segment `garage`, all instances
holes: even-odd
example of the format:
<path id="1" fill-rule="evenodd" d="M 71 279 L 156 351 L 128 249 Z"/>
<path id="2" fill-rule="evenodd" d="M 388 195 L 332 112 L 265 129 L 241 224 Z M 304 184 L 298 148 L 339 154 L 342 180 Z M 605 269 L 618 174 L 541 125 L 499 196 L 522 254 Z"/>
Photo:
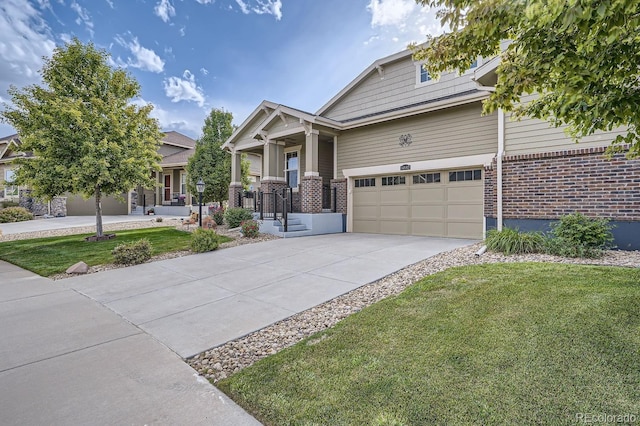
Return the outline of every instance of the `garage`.
<path id="1" fill-rule="evenodd" d="M 483 177 L 482 168 L 466 168 L 464 169 L 433 171 L 381 176 L 361 177 L 353 178 L 353 228 L 354 232 L 481 239 L 483 235 Z"/>

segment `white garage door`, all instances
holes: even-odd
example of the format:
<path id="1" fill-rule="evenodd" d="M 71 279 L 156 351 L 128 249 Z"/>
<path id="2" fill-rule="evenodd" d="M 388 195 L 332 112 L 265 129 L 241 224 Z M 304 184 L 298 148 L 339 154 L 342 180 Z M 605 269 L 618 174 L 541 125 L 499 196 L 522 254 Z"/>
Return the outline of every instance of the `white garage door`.
<path id="1" fill-rule="evenodd" d="M 470 238 L 482 239 L 483 203 L 483 185 L 481 168 L 440 171 L 372 177 L 354 178 L 353 201 L 353 232 Z"/>

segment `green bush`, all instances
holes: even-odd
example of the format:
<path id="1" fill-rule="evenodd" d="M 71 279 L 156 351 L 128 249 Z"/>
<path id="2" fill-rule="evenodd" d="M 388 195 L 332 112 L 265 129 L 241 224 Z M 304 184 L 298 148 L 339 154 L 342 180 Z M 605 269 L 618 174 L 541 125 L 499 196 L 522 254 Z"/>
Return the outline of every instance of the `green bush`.
<path id="1" fill-rule="evenodd" d="M 19 206 L 19 203 L 14 201 L 9 200 L 5 200 L 0 203 L 0 206 L 1 204 L 2 208 L 15 207 Z"/>
<path id="2" fill-rule="evenodd" d="M 112 255 L 114 256 L 114 263 L 118 264 L 131 265 L 140 264 L 145 262 L 151 258 L 152 254 L 152 246 L 148 239 L 142 239 L 135 242 L 117 245 L 112 251 Z"/>
<path id="3" fill-rule="evenodd" d="M 235 228 L 240 226 L 243 221 L 249 220 L 253 219 L 253 214 L 249 210 L 242 208 L 239 207 L 235 208 L 228 208 L 224 214 L 224 219 L 229 227 L 230 228 Z"/>
<path id="4" fill-rule="evenodd" d="M 565 242 L 577 247 L 582 245 L 586 248 L 606 249 L 612 247 L 613 242 L 612 227 L 608 220 L 603 218 L 589 218 L 579 213 L 574 213 L 562 217 L 559 221 L 551 224 L 551 235 Z"/>
<path id="5" fill-rule="evenodd" d="M 494 229 L 487 232 L 487 236 L 485 242 L 488 250 L 504 253 L 505 255 L 516 254 L 537 253 L 543 250 L 545 238 L 542 234 L 535 232 L 521 232 L 517 229 L 509 228 L 504 228 L 500 231 Z"/>
<path id="6" fill-rule="evenodd" d="M 217 207 L 219 208 L 214 209 L 211 215 L 217 226 L 222 225 L 223 225 L 224 221 L 224 216 L 225 212 L 223 208 L 221 207 Z"/>
<path id="7" fill-rule="evenodd" d="M 198 228 L 192 234 L 190 246 L 192 251 L 198 253 L 206 252 L 215 250 L 218 246 L 218 235 L 214 230 Z"/>
<path id="8" fill-rule="evenodd" d="M 545 240 L 544 247 L 544 252 L 551 255 L 576 258 L 595 258 L 602 257 L 604 250 L 600 248 L 589 246 L 585 244 L 577 243 L 574 241 L 559 237 L 548 236 Z"/>
<path id="9" fill-rule="evenodd" d="M 34 215 L 26 209 L 22 207 L 8 207 L 0 210 L 0 223 L 18 222 L 32 220 Z"/>
<path id="10" fill-rule="evenodd" d="M 256 220 L 250 219 L 252 220 L 247 220 L 242 222 L 241 225 L 242 234 L 246 237 L 249 238 L 255 238 L 259 236 L 259 224 Z"/>

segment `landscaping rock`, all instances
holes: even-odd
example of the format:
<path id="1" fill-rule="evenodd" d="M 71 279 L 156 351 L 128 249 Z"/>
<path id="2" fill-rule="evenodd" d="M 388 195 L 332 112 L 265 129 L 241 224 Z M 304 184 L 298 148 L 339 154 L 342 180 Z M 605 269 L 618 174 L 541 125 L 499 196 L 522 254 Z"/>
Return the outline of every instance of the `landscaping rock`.
<path id="1" fill-rule="evenodd" d="M 89 271 L 89 267 L 85 262 L 81 261 L 69 267 L 66 271 L 67 274 L 85 274 Z"/>

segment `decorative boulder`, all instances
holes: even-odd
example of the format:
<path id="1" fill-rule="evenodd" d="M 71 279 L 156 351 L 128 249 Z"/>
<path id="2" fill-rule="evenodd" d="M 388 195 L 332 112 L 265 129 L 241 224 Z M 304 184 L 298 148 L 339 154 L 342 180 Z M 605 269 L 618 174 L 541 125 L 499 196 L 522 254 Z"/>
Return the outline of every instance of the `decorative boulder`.
<path id="1" fill-rule="evenodd" d="M 67 274 L 85 274 L 87 273 L 89 269 L 88 265 L 84 262 L 81 261 L 69 267 L 66 271 Z"/>

